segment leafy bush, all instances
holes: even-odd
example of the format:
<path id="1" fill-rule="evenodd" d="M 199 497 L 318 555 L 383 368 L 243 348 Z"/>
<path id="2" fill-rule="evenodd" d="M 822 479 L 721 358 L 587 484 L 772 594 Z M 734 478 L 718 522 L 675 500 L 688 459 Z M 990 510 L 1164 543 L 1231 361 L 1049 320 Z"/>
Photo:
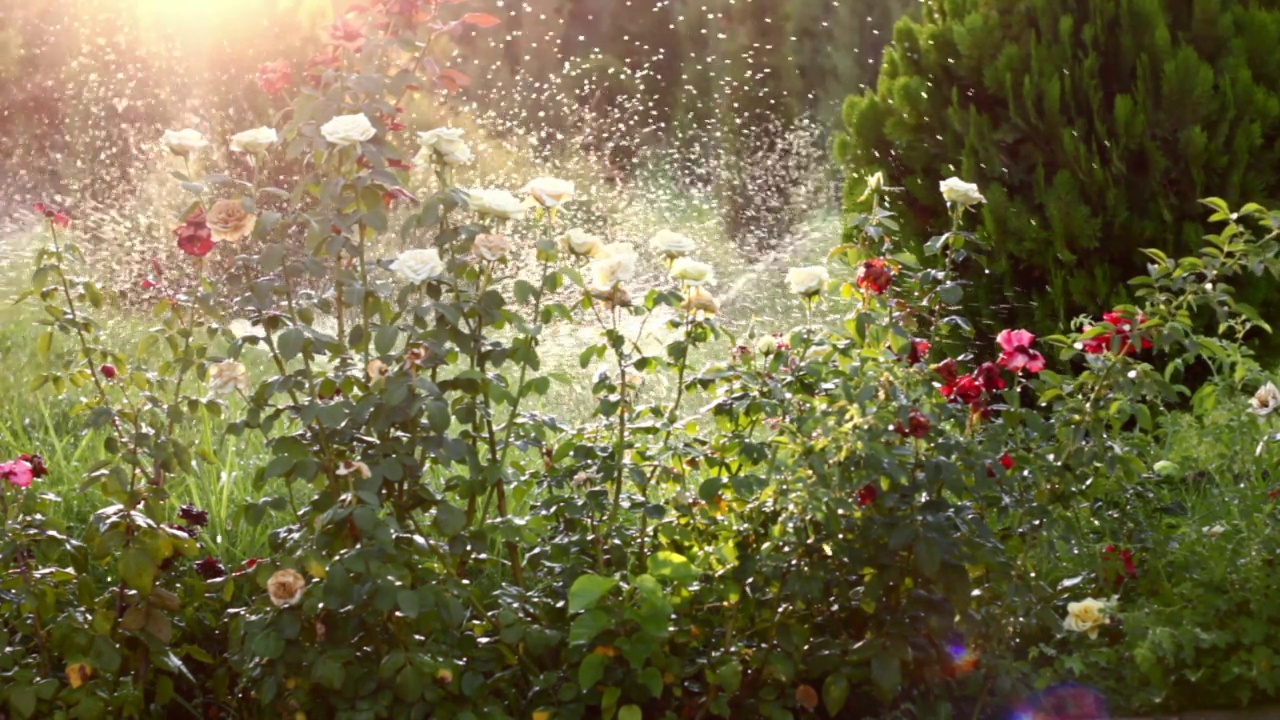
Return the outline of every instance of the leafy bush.
<path id="1" fill-rule="evenodd" d="M 1269 55 L 1280 38 L 1280 11 L 1248 2 L 1185 3 L 1138 0 L 1113 2 L 940 0 L 924 3 L 922 15 L 899 21 L 875 91 L 849 97 L 843 110 L 846 133 L 836 144 L 837 155 L 851 170 L 882 169 L 890 184 L 905 186 L 904 235 L 919 238 L 946 215 L 931 178 L 955 160 L 953 171 L 989 190 L 980 230 L 992 243 L 985 270 L 974 264 L 966 275 L 977 282 L 978 303 L 990 320 L 1021 321 L 1049 331 L 1080 312 L 1094 313 L 1090 303 L 1116 304 L 1129 298 L 1121 281 L 1144 271 L 1140 248 L 1154 247 L 1175 257 L 1199 247 L 1201 232 L 1196 200 L 1217 191 L 1233 202 L 1277 198 L 1277 149 L 1270 141 L 1280 127 L 1280 76 Z M 846 195 L 850 200 L 862 192 L 862 177 L 851 177 Z M 1264 283 L 1253 283 L 1250 296 L 1260 301 L 1270 290 Z"/>
<path id="2" fill-rule="evenodd" d="M 734 339 L 718 324 L 713 267 L 691 259 L 698 245 L 675 233 L 657 233 L 648 252 L 573 231 L 582 217 L 571 183 L 539 177 L 520 192 L 457 187 L 463 140 L 446 129 L 421 138 L 440 185 L 419 199 L 407 191 L 392 99 L 431 80 L 427 40 L 457 24 L 490 25 L 487 14 L 425 19 L 392 3 L 350 18 L 340 34 L 349 49 L 297 95 L 279 143 L 241 138 L 257 169 L 281 155 L 304 168 L 293 187 L 280 189 L 237 178 L 178 176 L 196 201 L 180 210 L 176 241 L 191 265 L 190 282 L 157 277 L 156 328 L 130 349 L 99 325 L 108 297 L 80 273 L 73 217 L 42 206 L 49 234 L 27 297 L 42 307 L 40 387 L 85 389 L 84 416 L 107 455 L 83 480 L 110 500 L 79 527 L 56 520 L 40 483 L 44 461 L 30 454 L 0 464 L 0 699 L 12 717 L 290 717 L 605 718 L 754 717 L 984 717 L 1055 670 L 1037 654 L 1111 638 L 1134 600 L 1085 601 L 1076 556 L 1157 465 L 1167 404 L 1180 398 L 1179 366 L 1203 360 L 1228 383 L 1254 382 L 1258 370 L 1237 340 L 1254 325 L 1235 303 L 1229 283 L 1247 269 L 1280 265 L 1280 245 L 1250 228 L 1277 223 L 1264 209 L 1209 202 L 1226 227 L 1199 256 L 1170 260 L 1157 250 L 1136 294 L 1144 305 L 1115 308 L 1092 329 L 1042 338 L 1011 327 L 978 354 L 929 364 L 932 344 L 967 331 L 957 267 L 980 240 L 960 228 L 977 192 L 953 194 L 952 228 L 913 254 L 896 245 L 897 220 L 882 186 L 872 187 L 853 222 L 861 231 L 820 266 L 793 268 L 785 278 L 808 318 L 792 331 Z M 243 481 L 258 497 L 239 510 L 249 524 L 272 524 L 268 558 L 213 557 L 208 529 L 226 524 L 199 507 L 177 505 L 168 488 L 216 459 L 179 429 L 200 423 L 261 443 L 267 458 Z M 580 351 L 596 406 L 588 420 L 570 424 L 535 403 L 571 377 L 542 364 L 541 337 L 559 323 L 595 322 L 601 338 Z M 624 331 L 628 316 L 668 323 L 674 339 L 655 352 Z M 645 262 L 664 267 L 668 278 L 642 294 L 636 268 Z M 1191 320 L 1200 311 L 1220 314 L 1223 336 L 1202 336 Z M 1076 376 L 1045 370 L 1048 349 L 1081 364 Z M 691 361 L 698 348 L 723 348 L 729 358 L 699 368 Z M 646 392 L 644 382 L 674 377 L 673 395 Z M 231 317 L 247 318 L 257 332 L 231 332 Z M 1135 640 L 1158 649 L 1155 631 Z"/>

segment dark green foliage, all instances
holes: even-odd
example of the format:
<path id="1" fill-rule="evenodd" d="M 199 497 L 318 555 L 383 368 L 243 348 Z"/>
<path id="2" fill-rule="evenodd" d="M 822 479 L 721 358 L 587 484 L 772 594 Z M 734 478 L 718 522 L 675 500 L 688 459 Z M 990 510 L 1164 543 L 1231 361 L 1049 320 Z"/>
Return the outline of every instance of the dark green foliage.
<path id="1" fill-rule="evenodd" d="M 1280 186 L 1280 97 L 1280 66 L 1273 57 L 1280 42 L 1280 7 L 1275 3 L 1226 0 L 1035 0 L 930 0 L 919 17 L 899 22 L 875 91 L 848 98 L 844 110 L 845 135 L 836 142 L 837 155 L 852 172 L 849 200 L 862 193 L 861 174 L 878 168 L 907 190 L 904 237 L 926 237 L 922 229 L 943 222 L 947 213 L 936 183 L 952 173 L 980 185 L 987 198 L 980 230 L 992 243 L 980 307 L 999 307 L 1005 297 L 1014 304 L 998 310 L 1005 319 L 1052 328 L 1079 311 L 1094 314 L 1124 297 L 1123 279 L 1141 273 L 1144 260 L 1137 249 L 1152 246 L 1181 255 L 1200 243 L 1197 198 L 1216 193 L 1235 204 L 1245 198 L 1274 199 Z"/>

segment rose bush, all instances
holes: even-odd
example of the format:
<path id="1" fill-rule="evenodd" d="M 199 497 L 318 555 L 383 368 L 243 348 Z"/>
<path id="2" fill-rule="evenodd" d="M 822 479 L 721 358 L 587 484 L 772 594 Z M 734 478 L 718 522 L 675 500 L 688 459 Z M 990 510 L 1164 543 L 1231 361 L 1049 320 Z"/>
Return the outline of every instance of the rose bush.
<path id="1" fill-rule="evenodd" d="M 135 348 L 117 348 L 98 320 L 108 298 L 78 273 L 73 218 L 51 209 L 29 296 L 43 307 L 41 386 L 86 388 L 84 416 L 109 457 L 83 480 L 110 500 L 81 528 L 50 522 L 35 455 L 0 464 L 4 524 L 0 542 L 0 698 L 14 717 L 445 717 L 449 718 L 930 717 L 983 715 L 1061 667 L 1042 659 L 1083 643 L 1121 642 L 1146 574 L 1120 583 L 1115 604 L 1079 598 L 1117 593 L 1110 575 L 1087 592 L 1078 556 L 1059 557 L 1062 544 L 1098 547 L 1087 562 L 1105 565 L 1099 514 L 1128 502 L 1160 458 L 1160 424 L 1189 391 L 1178 384 L 1193 362 L 1244 385 L 1260 375 L 1239 340 L 1260 321 L 1234 300 L 1229 283 L 1244 272 L 1280 267 L 1270 214 L 1209 201 L 1224 227 L 1198 257 L 1170 259 L 1153 252 L 1150 275 L 1135 281 L 1142 306 L 1108 309 L 1103 322 L 1044 338 L 1013 327 L 955 357 L 943 351 L 969 336 L 956 264 L 982 260 L 982 242 L 962 229 L 963 209 L 983 200 L 979 188 L 947 180 L 954 224 L 918 257 L 895 246 L 891 191 L 872 178 L 852 243 L 834 247 L 824 264 L 796 268 L 773 280 L 801 297 L 806 323 L 737 339 L 719 325 L 713 266 L 677 233 L 654 235 L 656 259 L 578 230 L 576 187 L 555 178 L 536 178 L 521 190 L 460 188 L 462 136 L 444 131 L 420 140 L 434 165 L 436 186 L 410 191 L 396 103 L 417 88 L 457 86 L 461 76 L 426 61 L 433 39 L 464 26 L 491 26 L 495 17 L 386 0 L 342 18 L 272 141 L 255 145 L 253 172 L 279 154 L 304 169 L 292 188 L 258 187 L 255 178 L 182 178 L 197 199 L 179 211 L 176 235 L 192 266 L 191 287 L 159 287 L 158 326 Z M 240 512 L 272 527 L 268 558 L 215 558 L 201 508 L 175 506 L 166 487 L 205 460 L 178 430 L 201 422 L 230 438 L 259 437 L 269 458 L 244 478 L 258 497 Z M 588 421 L 569 424 L 538 402 L 567 377 L 544 365 L 539 346 L 549 326 L 587 322 L 601 332 L 578 356 L 596 404 Z M 671 341 L 655 351 L 626 331 L 628 316 L 667 323 Z M 637 284 L 643 262 L 667 263 L 668 275 L 653 288 Z M 1221 335 L 1199 335 L 1194 314 L 1217 313 Z M 71 344 L 63 366 L 52 365 L 54 343 Z M 670 395 L 645 389 L 658 377 L 672 378 Z M 255 332 L 232 332 L 230 318 L 246 318 Z"/>

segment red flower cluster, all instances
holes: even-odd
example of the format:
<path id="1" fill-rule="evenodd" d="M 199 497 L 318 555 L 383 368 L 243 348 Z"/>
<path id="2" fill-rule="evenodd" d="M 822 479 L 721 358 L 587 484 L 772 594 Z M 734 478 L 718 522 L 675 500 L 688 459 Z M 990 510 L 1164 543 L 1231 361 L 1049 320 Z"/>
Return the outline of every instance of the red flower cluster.
<path id="1" fill-rule="evenodd" d="M 899 424 L 894 427 L 894 430 L 905 437 L 924 438 L 931 428 L 931 424 L 928 418 L 924 414 L 917 410 L 912 410 L 909 415 L 908 419 L 908 423 L 905 427 Z"/>
<path id="2" fill-rule="evenodd" d="M 257 83 L 263 91 L 270 95 L 275 95 L 287 89 L 292 83 L 292 69 L 288 61 L 280 60 L 281 61 L 268 62 L 259 66 L 256 76 Z"/>
<path id="3" fill-rule="evenodd" d="M 1136 329 L 1133 315 L 1126 311 L 1116 309 L 1103 314 L 1103 321 L 1115 328 L 1083 341 L 1083 348 L 1086 353 L 1093 354 L 1103 354 L 1111 349 L 1113 339 L 1119 339 L 1118 350 L 1119 355 L 1128 355 L 1137 352 L 1138 348 L 1131 340 L 1131 333 Z M 1150 338 L 1142 337 L 1139 343 L 1142 349 L 1148 349 L 1154 346 Z M 1147 321 L 1147 317 L 1140 313 L 1136 318 L 1136 325 L 1140 326 Z M 1084 333 L 1094 329 L 1093 325 L 1084 327 Z"/>
<path id="4" fill-rule="evenodd" d="M 885 260 L 880 258 L 875 258 L 866 261 L 860 266 L 857 273 L 856 284 L 861 289 L 878 295 L 884 293 L 892 283 L 894 273 Z"/>
<path id="5" fill-rule="evenodd" d="M 981 365 L 973 372 L 964 376 L 959 376 L 958 365 L 954 359 L 949 359 L 932 368 L 945 381 L 940 390 L 944 397 L 970 405 L 975 410 L 981 410 L 986 406 L 987 395 L 1004 390 L 1007 386 L 1000 369 L 995 363 L 988 362 Z"/>
<path id="6" fill-rule="evenodd" d="M 878 497 L 878 488 L 875 483 L 869 483 L 857 491 L 857 499 L 859 506 L 864 507 L 872 505 Z"/>
<path id="7" fill-rule="evenodd" d="M 1120 550 L 1114 545 L 1108 544 L 1102 553 L 1103 561 L 1107 568 L 1104 572 L 1104 577 L 1111 578 L 1115 584 L 1120 585 L 1127 579 L 1136 579 L 1138 575 L 1133 551 L 1129 549 Z M 1124 568 L 1120 572 L 1120 566 Z"/>
<path id="8" fill-rule="evenodd" d="M 42 215 L 51 222 L 52 225 L 62 229 L 68 228 L 71 222 L 70 217 L 63 211 L 55 208 L 43 202 L 38 202 L 32 207 L 36 212 Z"/>
<path id="9" fill-rule="evenodd" d="M 216 244 L 212 238 L 212 232 L 207 224 L 204 209 L 199 209 L 186 218 L 185 222 L 174 230 L 179 248 L 188 255 L 194 257 L 203 257 L 213 250 Z"/>
<path id="10" fill-rule="evenodd" d="M 997 342 L 1003 352 L 997 362 L 1001 366 L 1015 373 L 1019 372 L 1023 369 L 1033 373 L 1040 373 L 1045 367 L 1045 359 L 1040 353 L 1029 348 L 1036 339 L 1033 334 L 1023 329 L 1015 330 L 1004 329 L 997 336 Z"/>

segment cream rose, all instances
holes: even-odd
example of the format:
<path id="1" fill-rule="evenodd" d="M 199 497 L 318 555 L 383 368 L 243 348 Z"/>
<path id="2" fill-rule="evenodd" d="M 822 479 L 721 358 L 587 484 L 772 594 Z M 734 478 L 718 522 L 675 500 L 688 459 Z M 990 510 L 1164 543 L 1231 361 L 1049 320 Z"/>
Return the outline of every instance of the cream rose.
<path id="1" fill-rule="evenodd" d="M 940 190 L 945 200 L 950 204 L 968 207 L 985 202 L 984 196 L 979 192 L 979 188 L 976 184 L 963 181 L 957 177 L 952 177 L 940 182 Z"/>
<path id="2" fill-rule="evenodd" d="M 1280 406 L 1280 390 L 1272 382 L 1268 381 L 1253 396 L 1250 401 L 1250 411 L 1260 416 L 1264 416 L 1269 414 Z"/>
<path id="3" fill-rule="evenodd" d="M 1204 532 L 1208 537 L 1215 538 L 1220 536 L 1226 532 L 1227 528 L 1224 524 L 1216 524 L 1212 526 L 1204 528 Z"/>
<path id="4" fill-rule="evenodd" d="M 470 148 L 462 139 L 465 131 L 458 128 L 444 127 L 418 134 L 419 141 L 424 150 L 440 160 L 443 164 L 452 166 L 470 162 L 474 157 Z"/>
<path id="5" fill-rule="evenodd" d="M 367 117 L 363 113 L 359 114 L 336 116 L 321 126 L 320 131 L 325 140 L 336 146 L 343 147 L 367 141 L 375 135 L 376 131 Z"/>
<path id="6" fill-rule="evenodd" d="M 473 211 L 481 215 L 513 220 L 523 218 L 526 211 L 524 204 L 510 192 L 498 189 L 472 189 L 466 191 L 469 205 Z"/>
<path id="7" fill-rule="evenodd" d="M 161 141 L 172 154 L 182 157 L 187 157 L 191 154 L 200 150 L 207 146 L 208 142 L 201 133 L 196 130 L 188 128 L 180 130 L 165 130 Z"/>
<path id="8" fill-rule="evenodd" d="M 212 365 L 208 369 L 208 386 L 211 392 L 217 395 L 230 395 L 238 391 L 247 393 L 250 389 L 250 380 L 245 366 L 240 362 L 233 360 L 226 360 Z"/>
<path id="9" fill-rule="evenodd" d="M 528 195 L 545 208 L 555 208 L 573 199 L 575 192 L 575 186 L 573 182 L 551 177 L 539 177 L 526 184 L 520 192 Z"/>
<path id="10" fill-rule="evenodd" d="M 415 284 L 438 278 L 444 274 L 446 267 L 437 249 L 433 248 L 413 249 L 402 252 L 391 265 L 391 269 L 407 281 Z"/>
<path id="11" fill-rule="evenodd" d="M 559 239 L 562 247 L 575 255 L 593 257 L 599 254 L 604 246 L 603 240 L 598 236 L 588 233 L 583 230 L 575 228 L 568 231 Z"/>
<path id="12" fill-rule="evenodd" d="M 503 235 L 489 234 L 479 234 L 474 241 L 473 250 L 477 257 L 485 261 L 494 262 L 504 259 L 510 253 L 512 245 L 509 239 Z"/>
<path id="13" fill-rule="evenodd" d="M 807 267 L 793 268 L 788 271 L 786 278 L 792 293 L 807 297 L 814 297 L 824 292 L 831 276 L 824 266 L 809 266 Z"/>
<path id="14" fill-rule="evenodd" d="M 770 335 L 765 335 L 756 339 L 754 345 L 756 352 L 761 355 L 770 355 L 777 351 L 779 340 L 778 336 Z"/>
<path id="15" fill-rule="evenodd" d="M 697 261 L 687 257 L 679 257 L 673 262 L 669 274 L 671 278 L 678 280 L 689 286 L 696 287 L 705 286 L 714 284 L 714 270 L 711 265 Z"/>
<path id="16" fill-rule="evenodd" d="M 230 140 L 230 150 L 237 152 L 250 152 L 255 153 L 264 151 L 270 146 L 278 142 L 278 133 L 272 128 L 264 126 L 234 134 Z"/>
<path id="17" fill-rule="evenodd" d="M 697 249 L 695 241 L 684 235 L 667 230 L 660 230 L 650 239 L 649 246 L 668 260 L 689 255 Z"/>
<path id="18" fill-rule="evenodd" d="M 256 224 L 256 215 L 246 211 L 241 199 L 222 199 L 213 204 L 206 213 L 205 220 L 212 233 L 211 239 L 215 242 L 234 242 L 250 235 L 253 231 Z"/>
<path id="19" fill-rule="evenodd" d="M 1108 615 L 1110 603 L 1092 598 L 1087 598 L 1081 601 L 1068 603 L 1068 613 L 1064 621 L 1064 628 L 1069 631 L 1087 633 L 1091 639 L 1096 639 L 1100 627 L 1110 623 Z"/>
<path id="20" fill-rule="evenodd" d="M 273 604 L 278 607 L 290 607 L 300 602 L 306 587 L 306 582 L 302 575 L 293 569 L 283 569 L 274 573 L 268 581 L 268 594 Z"/>
<path id="21" fill-rule="evenodd" d="M 344 461 L 338 468 L 335 473 L 338 476 L 343 477 L 353 475 L 358 475 L 363 479 L 369 479 L 371 476 L 371 470 L 366 463 L 359 461 Z"/>
<path id="22" fill-rule="evenodd" d="M 369 361 L 366 366 L 366 370 L 369 377 L 370 381 L 376 383 L 385 379 L 390 373 L 390 369 L 388 365 L 380 359 L 375 358 Z"/>
<path id="23" fill-rule="evenodd" d="M 690 291 L 680 307 L 687 312 L 693 312 L 700 311 L 708 315 L 716 314 L 720 310 L 720 305 L 717 299 L 703 287 L 695 286 Z"/>
<path id="24" fill-rule="evenodd" d="M 588 268 L 592 278 L 591 284 L 594 291 L 606 291 L 621 283 L 634 278 L 638 256 L 630 243 L 614 243 L 602 246 L 596 259 L 591 262 Z"/>

